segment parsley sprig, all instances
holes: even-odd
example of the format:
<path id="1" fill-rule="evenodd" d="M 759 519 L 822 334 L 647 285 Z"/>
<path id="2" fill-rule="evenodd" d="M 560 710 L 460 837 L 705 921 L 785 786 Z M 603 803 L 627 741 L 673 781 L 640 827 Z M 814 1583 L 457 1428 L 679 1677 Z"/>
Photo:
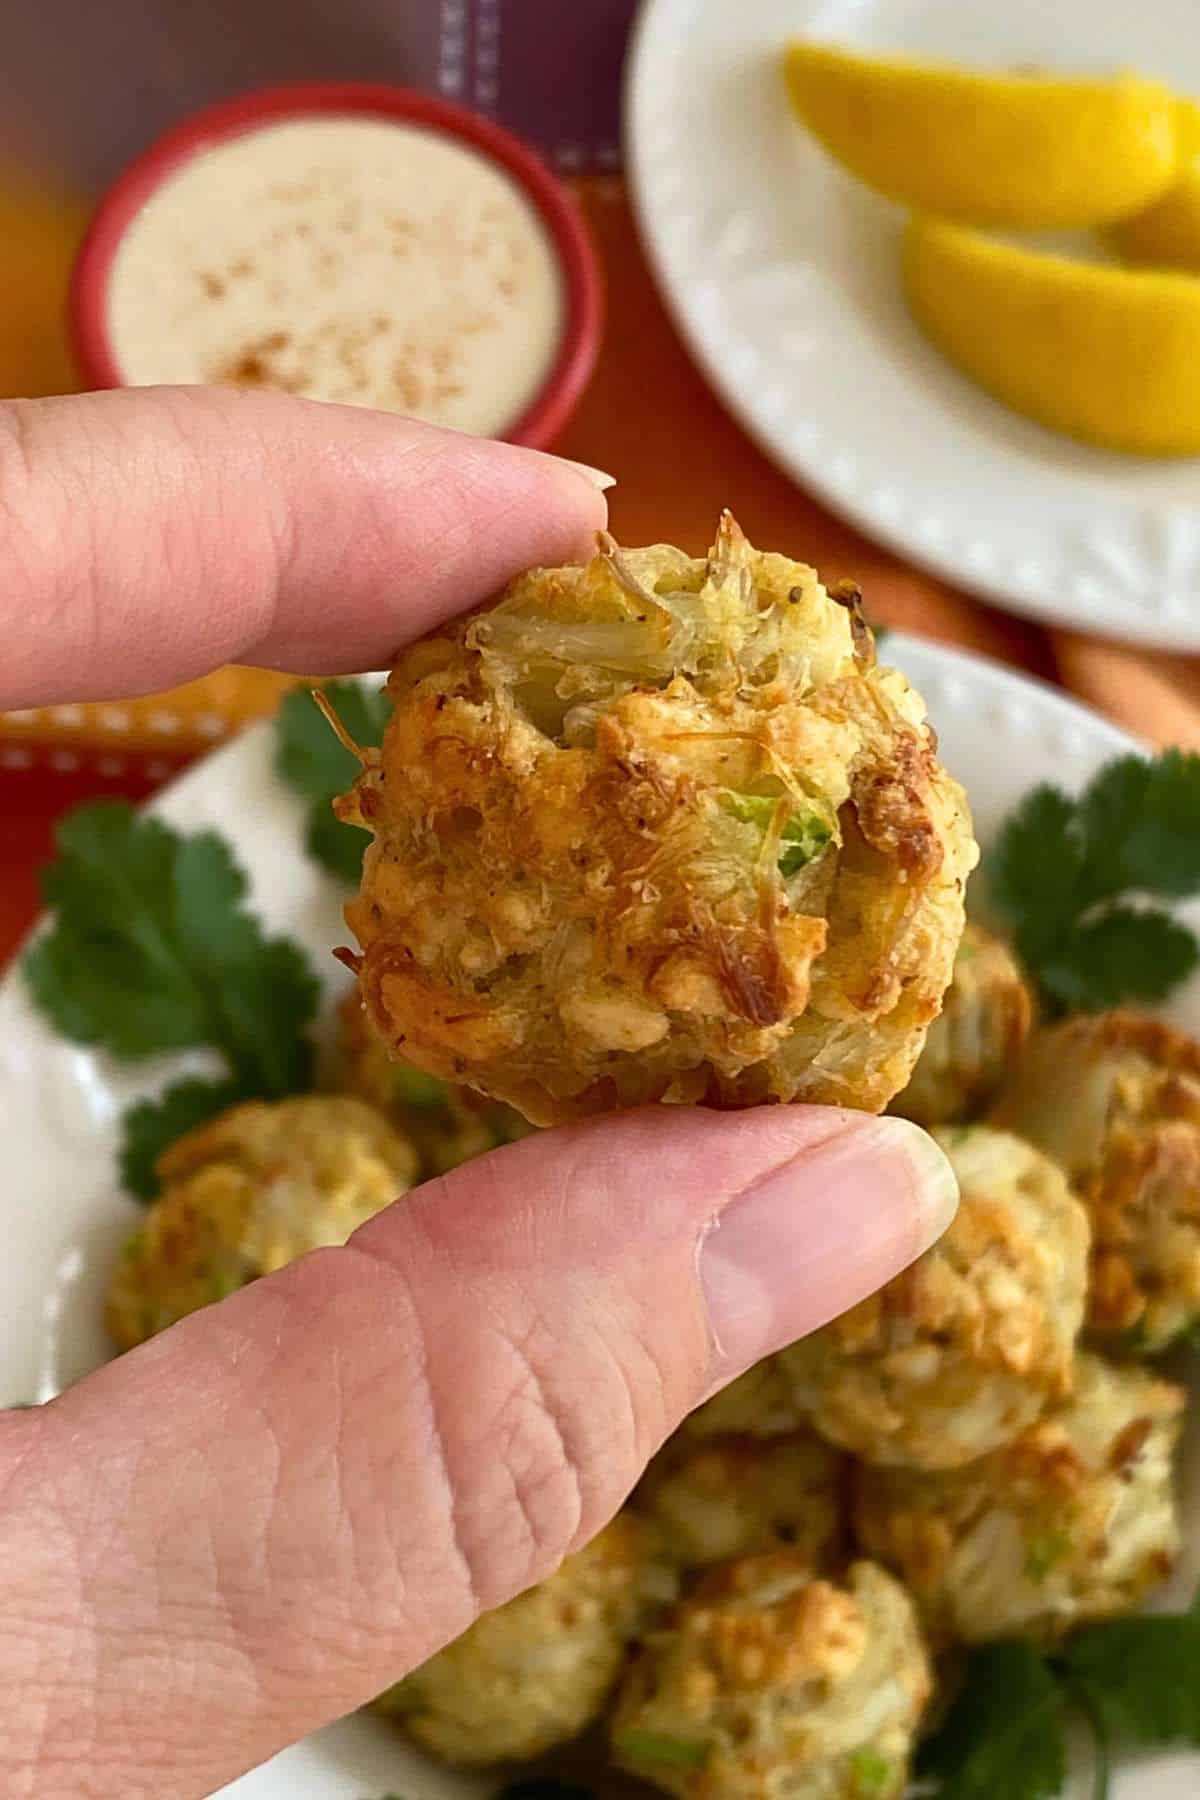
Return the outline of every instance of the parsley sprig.
<path id="1" fill-rule="evenodd" d="M 245 903 L 249 884 L 226 842 L 214 831 L 184 834 L 118 800 L 105 800 L 78 808 L 56 830 L 56 859 L 42 875 L 43 895 L 56 916 L 26 954 L 23 969 L 35 1002 L 65 1037 L 133 1062 L 168 1051 L 205 1048 L 219 1052 L 227 1072 L 216 1080 L 189 1079 L 169 1088 L 160 1099 L 132 1106 L 123 1119 L 122 1173 L 130 1190 L 147 1199 L 155 1192 L 154 1159 L 174 1138 L 240 1099 L 281 1097 L 312 1086 L 313 1047 L 306 1033 L 316 1009 L 320 986 L 305 952 L 288 937 L 269 937 Z"/>
<path id="2" fill-rule="evenodd" d="M 1097 1011 L 1129 1001 L 1160 1001 L 1198 965 L 1200 950 L 1195 934 L 1152 901 L 1182 899 L 1200 893 L 1200 755 L 1169 751 L 1153 759 L 1125 755 L 1104 766 L 1077 800 L 1048 784 L 1034 789 L 1009 817 L 985 863 L 991 901 L 1011 926 L 1017 951 L 1039 987 L 1048 1012 Z"/>
<path id="3" fill-rule="evenodd" d="M 985 1645 L 970 1654 L 961 1691 L 938 1732 L 925 1743 L 918 1770 L 939 1800 L 1051 1800 L 1062 1793 L 1067 1767 L 1065 1727 L 1072 1715 L 1084 1721 L 1094 1749 L 1094 1800 L 1108 1800 L 1111 1785 L 1109 1755 L 1113 1742 L 1145 1748 L 1200 1744 L 1200 1596 L 1186 1614 L 1121 1618 L 1085 1629 L 1059 1649 L 1047 1654 L 1024 1640 Z"/>
<path id="4" fill-rule="evenodd" d="M 369 840 L 363 829 L 338 821 L 331 808 L 335 797 L 347 791 L 360 769 L 354 757 L 338 740 L 305 686 L 288 693 L 280 707 L 276 722 L 276 770 L 307 802 L 305 845 L 315 860 L 348 885 L 358 882 L 363 851 Z M 324 685 L 323 692 L 352 741 L 364 747 L 379 745 L 391 709 L 386 695 L 368 690 L 355 681 L 335 681 Z"/>

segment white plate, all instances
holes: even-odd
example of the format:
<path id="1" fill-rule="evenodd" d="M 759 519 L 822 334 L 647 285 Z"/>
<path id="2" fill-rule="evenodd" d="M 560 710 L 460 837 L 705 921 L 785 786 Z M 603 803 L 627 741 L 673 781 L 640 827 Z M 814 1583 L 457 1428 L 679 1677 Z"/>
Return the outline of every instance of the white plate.
<path id="1" fill-rule="evenodd" d="M 873 536 L 948 579 L 1036 618 L 1170 647 L 1200 650 L 1200 462 L 1142 461 L 1077 445 L 1007 411 L 962 376 L 923 339 L 904 308 L 898 273 L 899 212 L 842 173 L 789 114 L 781 71 L 781 47 L 793 34 L 945 57 L 985 67 L 1030 63 L 1102 71 L 1131 64 L 1200 92 L 1200 37 L 1193 0 L 659 0 L 648 0 L 631 59 L 627 110 L 629 163 L 643 238 L 681 329 L 714 385 L 750 432 L 789 473 Z"/>
<path id="2" fill-rule="evenodd" d="M 33 1011 L 16 968 L 0 986 L 0 1099 L 7 1176 L 0 1202 L 0 1403 L 48 1397 L 110 1354 L 99 1321 L 106 1270 L 139 1210 L 116 1191 L 116 1116 L 130 1099 L 180 1072 L 182 1057 L 135 1078 L 105 1057 L 62 1042 Z M 1050 778 L 1075 789 L 1106 759 L 1134 746 L 1115 728 L 1053 691 L 978 659 L 894 636 L 886 648 L 926 697 L 946 762 L 968 788 L 984 845 L 1004 814 L 1036 782 Z M 345 978 L 328 953 L 343 937 L 339 889 L 302 854 L 300 805 L 271 772 L 271 729 L 259 726 L 201 764 L 158 797 L 152 810 L 184 830 L 214 825 L 228 836 L 251 878 L 254 903 L 272 928 L 288 930 L 305 945 L 326 977 L 331 997 Z M 392 1788 L 412 1800 L 453 1800 L 486 1792 L 486 1785 L 433 1768 L 378 1722 L 356 1717 L 323 1732 L 230 1787 L 239 1800 L 370 1800 Z M 1122 1774 L 1117 1800 L 1194 1800 L 1200 1781 L 1200 1756 L 1181 1754 Z M 1187 1565 L 1171 1597 L 1184 1600 L 1200 1574 L 1200 1433 L 1197 1429 L 1188 1455 L 1186 1505 L 1194 1527 Z M 1200 1033 L 1199 981 L 1176 1002 L 1171 1016 Z"/>

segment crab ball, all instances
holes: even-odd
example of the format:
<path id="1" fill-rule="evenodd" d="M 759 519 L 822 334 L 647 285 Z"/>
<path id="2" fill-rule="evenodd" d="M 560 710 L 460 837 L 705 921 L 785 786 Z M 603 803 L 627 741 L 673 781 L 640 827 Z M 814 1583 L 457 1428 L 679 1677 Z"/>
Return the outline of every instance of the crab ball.
<path id="1" fill-rule="evenodd" d="M 335 1066 L 336 1085 L 379 1109 L 413 1142 L 419 1156 L 421 1180 L 443 1174 L 473 1157 L 528 1134 L 531 1128 L 521 1115 L 501 1103 L 487 1101 L 470 1090 L 446 1083 L 409 1064 L 391 1059 L 379 1039 L 368 1027 L 357 991 L 347 996 L 339 1014 L 340 1038 Z"/>
<path id="2" fill-rule="evenodd" d="M 911 1079 L 892 1104 L 892 1111 L 928 1127 L 976 1118 L 996 1095 L 1018 1057 L 1030 1031 L 1034 1013 L 1032 992 L 1011 951 L 1001 940 L 974 923 L 968 922 L 955 959 L 953 977 L 940 1014 L 931 1026 Z"/>
<path id="3" fill-rule="evenodd" d="M 978 856 L 963 792 L 940 766 L 921 700 L 899 672 L 879 668 L 853 592 L 828 593 L 809 567 L 753 550 L 728 514 L 706 560 L 667 546 L 624 552 L 607 538 L 588 564 L 527 572 L 491 606 L 417 643 L 402 654 L 388 682 L 393 708 L 381 752 L 363 751 L 364 769 L 340 813 L 374 834 L 347 920 L 362 949 L 342 954 L 357 970 L 369 1020 L 392 1055 L 511 1104 L 540 1125 L 642 1102 L 831 1101 L 878 1112 L 906 1082 L 947 986 L 963 924 L 963 885 Z"/>
<path id="4" fill-rule="evenodd" d="M 1070 1392 L 1076 1342 L 1083 1318 L 1089 1236 L 1086 1214 L 1057 1167 L 1031 1146 L 1008 1134 L 978 1126 L 945 1128 L 935 1134 L 954 1167 L 962 1195 L 956 1219 L 939 1242 L 885 1288 L 780 1355 L 778 1362 L 791 1383 L 794 1401 L 825 1436 L 871 1462 L 940 1470 L 965 1464 L 1010 1441 L 1047 1407 Z"/>
<path id="5" fill-rule="evenodd" d="M 846 1494 L 847 1459 L 813 1433 L 801 1432 L 771 1439 L 730 1434 L 697 1441 L 681 1434 L 672 1439 L 652 1464 L 635 1496 L 635 1504 L 659 1525 L 667 1554 L 684 1568 L 696 1568 L 785 1546 L 804 1558 L 815 1572 L 831 1565 L 842 1545 Z"/>
<path id="6" fill-rule="evenodd" d="M 1005 1448 L 963 1469 L 938 1473 L 863 1468 L 860 1472 L 854 1522 L 863 1549 L 897 1572 L 915 1596 L 933 1641 L 977 1642 L 1018 1633 L 1054 1639 L 1080 1624 L 1125 1613 L 1169 1576 L 1178 1553 L 1181 1533 L 1171 1467 L 1183 1412 L 1185 1392 L 1134 1365 L 1118 1367 L 1086 1354 L 1079 1359 L 1075 1395 Z"/>
<path id="7" fill-rule="evenodd" d="M 1089 1211 L 1093 1238 L 1087 1329 L 1099 1347 L 1148 1354 L 1160 1351 L 1200 1321 L 1200 1047 L 1188 1036 L 1150 1018 L 1119 1012 L 1101 1016 L 1072 1018 L 1037 1034 L 994 1114 L 997 1121 L 1029 1138 L 1063 1167 Z"/>
<path id="8" fill-rule="evenodd" d="M 914 1735 L 931 1691 L 930 1669 L 912 1604 L 900 1584 L 871 1562 L 856 1562 L 841 1584 L 813 1576 L 800 1556 L 784 1551 L 732 1562 L 710 1571 L 646 1643 L 622 1684 L 611 1727 L 612 1753 L 621 1767 L 686 1800 L 894 1800 L 905 1790 Z"/>
<path id="9" fill-rule="evenodd" d="M 356 1229 L 406 1191 L 416 1177 L 417 1157 L 413 1145 L 378 1112 L 354 1098 L 312 1095 L 278 1101 L 241 1104 L 177 1140 L 158 1161 L 162 1190 L 124 1251 L 110 1283 L 106 1311 L 107 1328 L 120 1348 L 128 1349 L 190 1313 L 318 1247 L 343 1244 Z"/>
<path id="10" fill-rule="evenodd" d="M 656 1532 L 649 1523 L 624 1512 L 547 1580 L 476 1621 L 466 1633 L 376 1700 L 375 1709 L 398 1723 L 415 1742 L 444 1761 L 464 1767 L 528 1760 L 575 1737 L 599 1716 L 622 1668 L 631 1640 L 658 1608 L 673 1599 L 676 1580 L 660 1557 Z"/>
<path id="11" fill-rule="evenodd" d="M 792 1385 L 777 1356 L 770 1356 L 756 1364 L 688 1416 L 680 1430 L 687 1437 L 705 1439 L 724 1433 L 771 1439 L 806 1429 L 807 1421 L 797 1403 Z"/>

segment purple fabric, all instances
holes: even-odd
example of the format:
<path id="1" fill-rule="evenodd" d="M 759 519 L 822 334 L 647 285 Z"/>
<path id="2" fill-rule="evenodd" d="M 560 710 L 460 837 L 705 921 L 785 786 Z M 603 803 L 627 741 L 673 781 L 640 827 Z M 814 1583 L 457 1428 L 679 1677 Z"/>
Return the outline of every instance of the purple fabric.
<path id="1" fill-rule="evenodd" d="M 621 83 L 625 49 L 637 0 L 570 0 L 555 7 L 554 0 L 500 0 L 490 9 L 486 0 L 475 0 L 477 38 L 489 11 L 501 13 L 500 81 L 495 107 L 504 124 L 542 146 L 560 167 L 614 167 L 619 160 Z M 553 26 L 547 30 L 547 13 L 554 12 Z"/>
<path id="2" fill-rule="evenodd" d="M 636 0 L 203 0 L 3 0 L 3 54 L 0 58 L 0 150 L 93 188 L 110 179 L 146 142 L 187 112 L 209 101 L 266 83 L 301 78 L 342 77 L 393 80 L 434 90 L 486 112 L 542 148 L 559 169 L 613 168 L 618 160 L 621 68 Z"/>

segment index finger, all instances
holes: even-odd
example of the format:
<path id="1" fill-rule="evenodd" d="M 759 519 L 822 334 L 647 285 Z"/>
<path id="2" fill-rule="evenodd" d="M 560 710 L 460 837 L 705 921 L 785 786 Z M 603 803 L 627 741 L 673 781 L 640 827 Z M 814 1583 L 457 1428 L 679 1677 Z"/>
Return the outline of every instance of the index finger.
<path id="1" fill-rule="evenodd" d="M 0 666 L 0 708 L 133 695 L 183 682 L 231 660 L 319 675 L 386 665 L 400 644 L 486 596 L 524 567 L 584 555 L 606 512 L 598 481 L 578 466 L 526 449 L 449 432 L 384 413 L 257 392 L 163 387 L 0 405 L 0 567 L 6 572 L 6 643 Z"/>

